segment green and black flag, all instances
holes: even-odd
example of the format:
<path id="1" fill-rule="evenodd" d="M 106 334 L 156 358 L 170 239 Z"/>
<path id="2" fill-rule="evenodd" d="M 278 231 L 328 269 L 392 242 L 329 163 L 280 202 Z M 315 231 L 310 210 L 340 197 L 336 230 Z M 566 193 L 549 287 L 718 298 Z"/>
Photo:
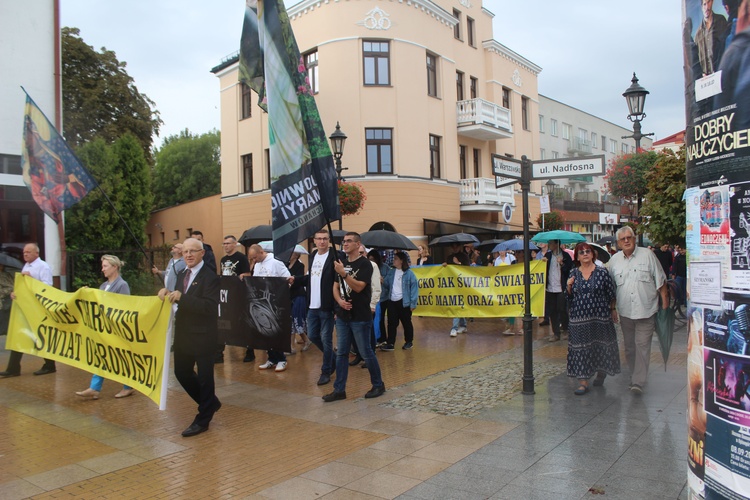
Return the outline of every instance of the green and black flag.
<path id="1" fill-rule="evenodd" d="M 239 79 L 259 94 L 259 106 L 267 112 L 269 125 L 273 230 L 274 252 L 280 258 L 291 251 L 296 244 L 314 235 L 316 231 L 331 221 L 340 219 L 337 178 L 332 156 L 309 83 L 305 66 L 292 31 L 288 16 L 281 0 L 256 1 L 250 0 L 247 4 L 243 27 L 239 63 Z"/>

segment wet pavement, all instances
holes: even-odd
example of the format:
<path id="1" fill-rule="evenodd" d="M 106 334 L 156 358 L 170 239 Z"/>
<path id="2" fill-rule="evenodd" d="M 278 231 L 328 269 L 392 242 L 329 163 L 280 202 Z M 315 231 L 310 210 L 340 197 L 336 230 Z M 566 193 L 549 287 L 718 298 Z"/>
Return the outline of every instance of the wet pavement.
<path id="1" fill-rule="evenodd" d="M 572 395 L 577 383 L 565 375 L 566 342 L 547 343 L 547 328 L 534 327 L 535 395 L 520 395 L 523 366 L 522 336 L 503 336 L 503 320 L 479 320 L 469 323 L 469 332 L 450 339 L 450 319 L 415 318 L 415 348 L 402 351 L 400 333 L 396 351 L 377 353 L 388 392 L 382 397 L 366 401 L 362 397 L 369 388 L 368 370 L 351 367 L 346 400 L 323 404 L 321 397 L 333 388 L 316 386 L 322 356 L 315 348 L 289 356 L 289 370 L 279 373 L 257 370 L 265 355 L 259 350 L 255 363 L 243 363 L 244 349 L 228 348 L 225 363 L 216 366 L 217 393 L 224 404 L 206 433 L 187 439 L 179 435 L 194 416 L 195 406 L 171 376 L 167 410 L 162 412 L 142 394 L 115 400 L 118 384 L 107 381 L 99 401 L 83 401 L 72 393 L 87 387 L 90 374 L 58 363 L 58 373 L 32 377 L 42 360 L 24 355 L 22 376 L 0 381 L 0 498 L 397 498 L 514 498 L 629 498 L 686 498 L 686 329 L 677 331 L 666 373 L 655 339 L 648 385 L 642 397 L 630 393 L 626 374 L 607 378 L 605 385 L 582 396 Z M 8 353 L 0 350 L 0 367 L 6 366 Z"/>

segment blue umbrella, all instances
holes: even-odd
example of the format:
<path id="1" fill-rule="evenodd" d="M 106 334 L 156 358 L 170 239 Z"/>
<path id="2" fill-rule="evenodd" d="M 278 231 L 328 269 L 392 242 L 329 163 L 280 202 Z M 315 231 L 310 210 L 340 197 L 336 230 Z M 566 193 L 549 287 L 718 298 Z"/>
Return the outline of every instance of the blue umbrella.
<path id="1" fill-rule="evenodd" d="M 533 241 L 539 243 L 547 243 L 552 240 L 557 240 L 564 244 L 584 242 L 587 240 L 584 237 L 578 233 L 562 230 L 554 230 L 552 231 L 540 232 L 532 238 Z"/>
<path id="2" fill-rule="evenodd" d="M 498 244 L 493 248 L 492 252 L 506 251 L 510 250 L 515 251 L 520 251 L 524 249 L 523 240 L 519 239 L 512 239 Z M 540 250 L 537 246 L 530 242 L 528 248 L 531 250 Z"/>

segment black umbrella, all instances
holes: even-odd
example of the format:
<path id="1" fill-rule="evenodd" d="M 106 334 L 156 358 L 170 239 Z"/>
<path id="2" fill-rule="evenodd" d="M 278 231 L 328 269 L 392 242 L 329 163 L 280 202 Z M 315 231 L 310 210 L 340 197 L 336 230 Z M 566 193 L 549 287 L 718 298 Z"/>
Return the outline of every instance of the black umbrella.
<path id="1" fill-rule="evenodd" d="M 616 240 L 617 239 L 613 236 L 606 236 L 596 241 L 597 244 L 602 245 L 606 245 L 607 243 L 611 244 L 615 244 Z"/>
<path id="2" fill-rule="evenodd" d="M 480 249 L 489 251 L 489 250 L 493 248 L 497 245 L 504 242 L 506 240 L 502 239 L 488 239 L 490 240 L 485 240 L 480 243 L 479 245 L 475 245 L 475 247 Z"/>
<path id="3" fill-rule="evenodd" d="M 24 263 L 10 256 L 4 252 L 0 252 L 0 265 L 7 267 L 22 269 L 24 267 Z"/>
<path id="4" fill-rule="evenodd" d="M 334 229 L 333 231 L 332 229 L 331 239 L 332 243 L 336 244 L 341 245 L 344 237 L 348 231 L 346 230 L 342 230 Z"/>
<path id="5" fill-rule="evenodd" d="M 441 236 L 432 240 L 429 244 L 429 246 L 445 246 L 450 245 L 455 243 L 462 244 L 472 244 L 476 245 L 480 243 L 478 239 L 474 236 L 470 234 L 466 233 L 457 233 L 448 235 Z"/>
<path id="6" fill-rule="evenodd" d="M 611 256 L 607 250 L 602 246 L 598 244 L 590 243 L 588 244 L 595 249 L 599 260 L 605 264 L 610 260 Z"/>
<path id="7" fill-rule="evenodd" d="M 260 243 L 261 241 L 272 240 L 272 225 L 258 225 L 246 230 L 238 240 L 242 245 L 247 246 Z"/>
<path id="8" fill-rule="evenodd" d="M 367 247 L 371 247 L 384 249 L 405 250 L 418 250 L 417 246 L 408 238 L 405 236 L 395 232 L 386 230 L 375 230 L 371 231 L 368 231 L 361 234 L 361 242 Z"/>

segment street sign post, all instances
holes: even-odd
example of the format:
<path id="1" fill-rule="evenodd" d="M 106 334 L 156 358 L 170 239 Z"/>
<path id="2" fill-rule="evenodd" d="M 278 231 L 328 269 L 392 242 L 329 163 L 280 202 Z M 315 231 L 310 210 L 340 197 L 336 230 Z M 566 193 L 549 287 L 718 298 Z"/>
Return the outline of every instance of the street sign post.
<path id="1" fill-rule="evenodd" d="M 604 155 L 589 156 L 570 158 L 560 158 L 548 160 L 542 160 L 532 161 L 532 179 L 540 179 L 563 178 L 574 176 L 593 176 L 604 175 Z"/>
<path id="2" fill-rule="evenodd" d="M 501 176 L 507 178 L 512 178 L 516 180 L 516 182 L 521 180 L 522 176 L 522 165 L 521 161 L 495 154 L 492 154 L 492 162 L 493 174 L 496 176 Z"/>

